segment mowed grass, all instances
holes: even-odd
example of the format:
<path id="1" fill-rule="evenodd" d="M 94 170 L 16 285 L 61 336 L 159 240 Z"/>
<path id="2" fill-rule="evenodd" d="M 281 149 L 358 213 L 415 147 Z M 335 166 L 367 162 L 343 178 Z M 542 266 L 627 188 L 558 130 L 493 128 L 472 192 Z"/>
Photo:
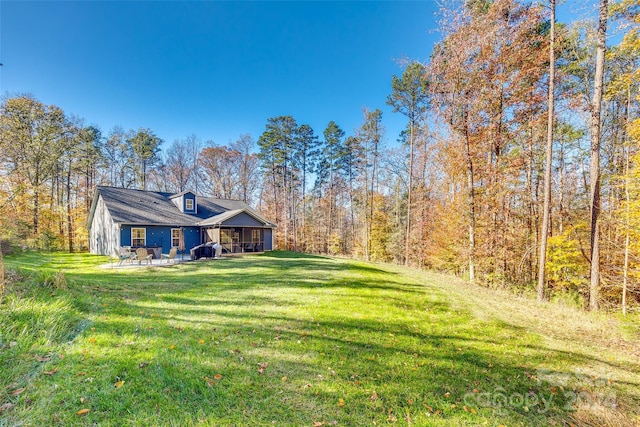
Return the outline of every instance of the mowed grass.
<path id="1" fill-rule="evenodd" d="M 637 425 L 640 421 L 640 374 L 637 317 L 627 321 L 535 301 L 466 284 L 454 278 L 397 267 L 284 252 L 164 267 L 116 270 L 100 268 L 109 258 L 82 254 L 25 254 L 4 259 L 9 269 L 23 275 L 23 283 L 14 283 L 0 303 L 0 426 L 88 425 L 111 426 L 221 426 L 500 425 Z"/>

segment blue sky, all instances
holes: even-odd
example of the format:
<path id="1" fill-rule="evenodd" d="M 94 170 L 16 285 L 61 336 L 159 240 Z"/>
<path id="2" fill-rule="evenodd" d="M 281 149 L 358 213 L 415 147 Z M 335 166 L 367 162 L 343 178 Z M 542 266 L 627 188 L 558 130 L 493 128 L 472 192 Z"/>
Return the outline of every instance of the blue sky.
<path id="1" fill-rule="evenodd" d="M 87 124 L 95 123 L 106 133 L 115 125 L 131 128 L 148 127 L 167 142 L 192 134 L 224 145 L 244 133 L 250 133 L 256 140 L 263 131 L 268 117 L 291 114 L 301 123 L 309 123 L 320 136 L 330 120 L 335 120 L 349 135 L 362 122 L 362 106 L 382 109 L 388 140 L 393 143 L 405 120 L 385 105 L 392 74 L 402 73 L 397 61 L 405 57 L 426 59 L 435 40 L 436 4 L 432 2 L 180 2 L 22 2 L 1 1 L 1 93 L 30 93 L 43 102 L 60 106 L 68 113 L 83 117 Z"/>
<path id="2" fill-rule="evenodd" d="M 245 132 L 257 139 L 263 131 L 268 117 L 292 114 L 300 124 L 308 123 L 320 136 L 330 119 L 336 121 L 349 136 L 362 122 L 362 107 L 382 109 L 387 143 L 393 144 L 406 119 L 385 105 L 392 75 L 402 73 L 398 61 L 404 58 L 426 60 L 439 36 L 437 32 L 437 5 L 435 1 L 391 2 L 98 2 L 91 1 L 48 2 L 2 1 L 0 6 L 0 94 L 30 93 L 43 102 L 60 106 L 68 113 L 84 118 L 86 124 L 97 124 L 106 135 L 116 124 L 127 128 L 148 127 L 168 143 L 192 134 L 225 145 Z"/>

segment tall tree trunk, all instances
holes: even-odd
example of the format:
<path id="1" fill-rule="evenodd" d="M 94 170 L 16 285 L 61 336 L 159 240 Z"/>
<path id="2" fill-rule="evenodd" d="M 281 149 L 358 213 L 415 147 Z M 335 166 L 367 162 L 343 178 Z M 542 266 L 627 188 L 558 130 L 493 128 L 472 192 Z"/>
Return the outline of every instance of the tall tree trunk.
<path id="1" fill-rule="evenodd" d="M 414 130 L 415 126 L 413 117 L 411 118 L 410 129 L 410 142 L 409 165 L 408 188 L 407 213 L 407 221 L 405 247 L 405 255 L 404 264 L 409 265 L 410 248 L 411 232 L 411 213 L 413 177 L 414 135 Z"/>
<path id="2" fill-rule="evenodd" d="M 630 141 L 628 141 L 628 132 L 625 132 L 625 140 L 626 144 L 625 157 L 625 178 L 624 182 L 625 202 L 625 238 L 624 255 L 623 278 L 621 305 L 622 314 L 627 315 L 627 298 L 630 246 L 630 201 L 629 183 L 630 163 Z M 630 86 L 627 87 L 627 99 L 625 127 L 630 126 Z"/>
<path id="3" fill-rule="evenodd" d="M 600 157 L 601 135 L 601 107 L 603 91 L 604 71 L 606 47 L 606 35 L 608 11 L 608 0 L 600 0 L 599 22 L 597 33 L 597 48 L 593 98 L 591 108 L 591 141 L 590 174 L 590 217 L 591 231 L 590 235 L 591 251 L 591 260 L 589 308 L 596 311 L 599 307 L 600 263 L 599 240 L 600 192 Z"/>
<path id="4" fill-rule="evenodd" d="M 469 279 L 472 284 L 475 280 L 475 264 L 474 260 L 475 254 L 475 196 L 474 181 L 473 160 L 471 156 L 470 137 L 469 132 L 467 112 L 465 112 L 465 155 L 467 166 L 468 203 L 469 229 L 469 252 L 468 256 L 469 270 Z"/>
<path id="5" fill-rule="evenodd" d="M 622 314 L 626 316 L 626 300 L 628 284 L 629 259 L 630 233 L 630 207 L 629 178 L 629 153 L 630 147 L 627 147 L 626 157 L 624 189 L 626 202 L 625 207 L 625 238 L 624 255 L 623 278 L 622 295 L 621 304 Z"/>
<path id="6" fill-rule="evenodd" d="M 555 46 L 555 0 L 550 0 L 551 16 L 550 41 L 549 52 L 549 76 L 548 99 L 548 112 L 547 135 L 546 154 L 544 184 L 544 194 L 543 217 L 541 233 L 537 295 L 538 302 L 545 299 L 547 238 L 549 233 L 549 225 L 551 206 L 551 174 L 553 150 L 554 110 L 554 100 L 555 54 L 554 50 Z"/>
<path id="7" fill-rule="evenodd" d="M 34 186 L 33 205 L 33 216 L 34 236 L 37 236 L 39 232 L 39 178 L 36 178 Z"/>
<path id="8" fill-rule="evenodd" d="M 66 193 L 66 199 L 67 221 L 68 247 L 69 252 L 72 253 L 74 249 L 74 239 L 73 235 L 74 231 L 72 218 L 71 197 L 71 186 L 70 182 L 71 178 L 71 162 L 69 162 L 69 167 L 67 172 Z"/>

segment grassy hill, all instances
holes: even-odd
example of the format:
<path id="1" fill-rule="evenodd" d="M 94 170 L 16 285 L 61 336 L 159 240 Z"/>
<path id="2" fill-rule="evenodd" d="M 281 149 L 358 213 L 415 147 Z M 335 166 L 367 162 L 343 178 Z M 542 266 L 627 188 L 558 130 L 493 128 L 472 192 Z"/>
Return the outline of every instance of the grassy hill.
<path id="1" fill-rule="evenodd" d="M 5 259 L 13 282 L 0 303 L 0 425 L 196 426 L 201 425 L 355 426 L 360 425 L 505 425 L 637 425 L 640 421 L 640 349 L 637 323 L 550 304 L 542 304 L 506 293 L 472 286 L 451 277 L 398 267 L 275 251 L 264 255 L 139 269 L 104 269 L 107 258 L 80 254 L 25 254 Z"/>

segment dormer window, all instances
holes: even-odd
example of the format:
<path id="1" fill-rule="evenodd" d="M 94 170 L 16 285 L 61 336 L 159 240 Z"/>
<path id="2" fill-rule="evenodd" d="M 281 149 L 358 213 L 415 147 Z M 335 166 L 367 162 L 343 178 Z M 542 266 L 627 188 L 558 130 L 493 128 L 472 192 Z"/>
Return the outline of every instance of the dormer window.
<path id="1" fill-rule="evenodd" d="M 182 213 L 197 214 L 197 197 L 194 192 L 188 191 L 183 191 L 183 192 L 170 196 L 169 198 L 173 203 Z"/>

